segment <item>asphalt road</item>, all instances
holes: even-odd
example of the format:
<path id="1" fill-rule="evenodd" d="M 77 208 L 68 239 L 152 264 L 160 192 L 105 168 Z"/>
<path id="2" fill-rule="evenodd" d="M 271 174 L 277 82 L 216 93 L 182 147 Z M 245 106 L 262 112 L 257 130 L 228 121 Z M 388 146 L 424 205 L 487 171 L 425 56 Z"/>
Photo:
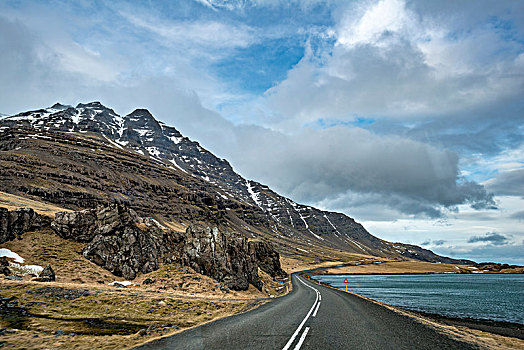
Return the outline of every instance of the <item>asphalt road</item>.
<path id="1" fill-rule="evenodd" d="M 288 295 L 274 300 L 248 313 L 233 316 L 191 329 L 170 337 L 164 338 L 144 345 L 136 349 L 308 349 L 476 349 L 468 344 L 455 341 L 405 316 L 400 315 L 382 306 L 347 293 L 322 286 L 292 275 L 293 291 Z"/>

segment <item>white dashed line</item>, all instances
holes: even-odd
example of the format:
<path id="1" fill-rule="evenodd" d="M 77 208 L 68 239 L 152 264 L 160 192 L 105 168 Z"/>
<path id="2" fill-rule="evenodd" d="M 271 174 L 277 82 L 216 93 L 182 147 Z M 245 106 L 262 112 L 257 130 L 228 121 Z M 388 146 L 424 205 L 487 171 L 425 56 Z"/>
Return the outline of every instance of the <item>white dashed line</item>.
<path id="1" fill-rule="evenodd" d="M 296 278 L 303 284 L 308 287 L 312 289 L 316 292 L 316 298 L 314 303 L 309 311 L 301 323 L 288 341 L 282 350 L 288 350 L 291 346 L 296 337 L 315 308 L 319 299 L 320 294 L 318 290 L 315 288 L 310 286 L 304 282 L 298 277 Z M 309 327 L 306 327 L 306 328 L 300 339 L 298 344 L 297 345 L 294 349 L 298 350 L 302 344 L 309 329 Z"/>

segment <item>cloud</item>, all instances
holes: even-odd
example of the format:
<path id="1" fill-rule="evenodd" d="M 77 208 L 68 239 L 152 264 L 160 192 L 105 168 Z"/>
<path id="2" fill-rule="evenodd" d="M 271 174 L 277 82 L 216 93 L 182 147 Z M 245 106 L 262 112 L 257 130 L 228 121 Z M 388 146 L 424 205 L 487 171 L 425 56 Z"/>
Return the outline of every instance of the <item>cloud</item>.
<path id="1" fill-rule="evenodd" d="M 236 137 L 237 147 L 243 153 L 231 157 L 233 163 L 242 173 L 272 185 L 276 189 L 298 200 L 331 209 L 347 209 L 373 203 L 385 204 L 404 213 L 415 214 L 423 213 L 431 217 L 441 216 L 441 209 L 467 203 L 476 208 L 489 208 L 495 205 L 492 197 L 481 185 L 461 179 L 458 174 L 458 157 L 454 152 L 438 149 L 422 143 L 403 138 L 378 136 L 359 128 L 350 129 L 341 127 L 318 130 L 307 128 L 293 135 L 289 135 L 257 127 L 241 127 Z"/>
<path id="2" fill-rule="evenodd" d="M 474 126 L 479 119 L 508 118 L 514 120 L 522 109 L 519 98 L 524 92 L 524 85 L 520 77 L 524 74 L 524 60 L 522 41 L 507 39 L 505 31 L 489 28 L 490 17 L 485 13 L 484 23 L 470 23 L 471 27 L 457 31 L 457 23 L 440 18 L 436 13 L 416 11 L 400 0 L 385 0 L 376 2 L 352 2 L 335 25 L 337 40 L 334 46 L 311 51 L 288 74 L 287 78 L 267 92 L 267 102 L 276 114 L 272 127 L 289 130 L 321 118 L 348 121 L 361 117 L 405 123 L 418 127 L 418 122 L 423 121 L 421 128 L 428 124 L 438 127 L 440 133 L 449 128 L 459 130 L 450 123 L 467 121 L 465 127 Z M 448 123 L 438 125 L 440 120 Z M 460 134 L 467 134 L 462 129 Z"/>
<path id="3" fill-rule="evenodd" d="M 361 5 L 357 7 L 356 11 L 347 11 L 339 27 L 338 40 L 338 44 L 348 47 L 353 47 L 357 45 L 377 44 L 382 40 L 383 36 L 406 29 L 412 27 L 413 22 L 412 17 L 405 8 L 403 1 L 397 0 L 381 0 L 367 7 Z"/>
<path id="4" fill-rule="evenodd" d="M 494 245 L 503 245 L 507 244 L 508 240 L 509 239 L 505 236 L 495 232 L 490 232 L 492 233 L 487 233 L 483 236 L 473 236 L 466 241 L 469 243 L 486 242 L 490 243 Z"/>
<path id="5" fill-rule="evenodd" d="M 524 197 L 524 168 L 520 169 L 503 172 L 497 175 L 486 183 L 487 188 L 491 191 L 500 195 L 520 196 Z"/>
<path id="6" fill-rule="evenodd" d="M 184 47 L 191 48 L 195 45 L 214 49 L 235 48 L 246 47 L 254 43 L 256 39 L 252 29 L 245 25 L 234 25 L 216 21 L 207 21 L 203 20 L 195 21 L 166 21 L 154 16 L 146 17 L 121 11 L 120 15 L 136 26 L 154 33 L 165 39 L 168 44 L 176 44 Z"/>
<path id="7" fill-rule="evenodd" d="M 12 103 L 40 107 L 52 104 L 58 100 L 70 104 L 91 100 L 102 100 L 123 114 L 136 107 L 147 107 L 159 118 L 178 127 L 185 134 L 199 141 L 222 157 L 227 157 L 243 175 L 269 184 L 277 190 L 299 201 L 319 205 L 326 208 L 351 212 L 354 207 L 365 207 L 378 202 L 406 214 L 422 214 L 432 217 L 441 217 L 443 208 L 450 208 L 466 202 L 477 208 L 494 206 L 492 198 L 481 185 L 459 178 L 457 155 L 453 151 L 441 150 L 423 143 L 399 137 L 377 135 L 363 129 L 338 127 L 321 130 L 307 128 L 290 135 L 258 126 L 241 125 L 235 126 L 218 114 L 204 107 L 198 95 L 185 88 L 184 80 L 161 77 L 136 79 L 131 83 L 124 82 L 108 83 L 102 80 L 86 84 L 86 76 L 79 72 L 69 71 L 66 66 L 57 66 L 39 58 L 35 50 L 42 45 L 37 36 L 32 36 L 25 26 L 6 21 L 2 23 L 14 31 L 5 52 L 17 53 L 17 57 L 25 57 L 19 63 L 5 62 L 10 56 L 5 54 L 0 58 L 11 71 L 21 70 L 16 74 L 27 77 L 25 81 L 3 74 L 2 87 L 17 85 L 17 89 L 3 89 L 3 106 L 8 107 Z M 22 98 L 16 91 L 27 91 L 52 82 L 51 88 L 43 89 L 25 102 L 15 100 Z M 16 49 L 21 40 L 26 46 Z M 52 47 L 48 45 L 48 53 L 53 54 Z"/>
<path id="8" fill-rule="evenodd" d="M 426 246 L 432 245 L 433 246 L 442 246 L 448 241 L 442 240 L 436 240 L 432 241 L 429 239 L 420 244 Z"/>
<path id="9" fill-rule="evenodd" d="M 516 212 L 510 215 L 510 218 L 515 219 L 519 221 L 524 221 L 524 211 L 520 211 Z"/>
<path id="10" fill-rule="evenodd" d="M 522 254 L 524 250 L 524 244 L 520 243 L 515 244 L 501 245 L 487 245 L 477 246 L 472 249 L 464 249 L 452 246 L 450 247 L 439 247 L 434 250 L 437 254 L 460 257 L 466 259 L 471 259 L 477 262 L 494 262 L 524 265 L 524 258 Z"/>
<path id="11" fill-rule="evenodd" d="M 250 4 L 245 1 L 246 0 L 194 0 L 194 1 L 203 5 L 215 11 L 217 11 L 221 9 L 225 9 L 230 11 L 239 10 L 243 9 L 246 6 Z"/>

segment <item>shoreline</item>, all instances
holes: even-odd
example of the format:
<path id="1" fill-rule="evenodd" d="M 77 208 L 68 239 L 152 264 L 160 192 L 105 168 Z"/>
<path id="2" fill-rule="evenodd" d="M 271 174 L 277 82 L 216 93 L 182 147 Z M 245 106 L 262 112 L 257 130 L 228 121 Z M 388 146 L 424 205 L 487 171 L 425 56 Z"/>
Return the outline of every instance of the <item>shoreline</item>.
<path id="1" fill-rule="evenodd" d="M 515 323 L 506 321 L 502 321 L 487 319 L 481 319 L 465 317 L 465 318 L 447 316 L 439 314 L 412 310 L 388 304 L 389 305 L 403 310 L 407 312 L 415 313 L 440 323 L 443 323 L 447 325 L 466 327 L 482 331 L 519 339 L 524 340 L 524 324 Z"/>
<path id="2" fill-rule="evenodd" d="M 441 314 L 420 311 L 393 305 L 353 292 L 349 292 L 360 297 L 401 311 L 408 314 L 413 314 L 413 317 L 420 317 L 428 319 L 434 322 L 449 326 L 464 327 L 498 335 L 508 337 L 524 340 L 524 324 L 517 323 L 506 321 L 487 319 L 481 319 L 470 317 L 454 317 Z M 418 275 L 441 274 L 447 274 L 443 273 L 427 272 L 429 273 L 364 273 L 342 274 L 321 274 L 317 273 L 311 274 L 311 277 L 319 275 L 328 275 L 332 276 L 337 275 Z M 338 288 L 327 283 L 316 280 L 315 281 L 325 286 L 344 292 L 344 289 Z M 508 273 L 499 273 L 503 275 Z"/>

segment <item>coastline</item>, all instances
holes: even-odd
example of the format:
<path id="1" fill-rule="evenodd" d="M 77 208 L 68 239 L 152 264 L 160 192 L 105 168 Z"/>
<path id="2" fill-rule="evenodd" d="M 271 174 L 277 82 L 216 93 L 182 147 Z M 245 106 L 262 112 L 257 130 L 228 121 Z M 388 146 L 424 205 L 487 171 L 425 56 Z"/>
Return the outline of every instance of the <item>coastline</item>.
<path id="1" fill-rule="evenodd" d="M 480 319 L 468 317 L 452 317 L 441 314 L 425 312 L 392 305 L 352 292 L 346 292 L 355 295 L 359 297 L 401 313 L 420 320 L 425 320 L 443 326 L 448 326 L 459 328 L 466 328 L 472 330 L 484 332 L 498 336 L 513 338 L 524 341 L 524 324 L 515 323 L 506 321 L 487 319 Z M 450 273 L 428 272 L 423 273 L 353 273 L 350 275 L 422 275 L 445 274 Z M 329 288 L 344 292 L 344 290 L 333 286 L 327 283 L 314 280 L 318 283 Z M 309 276 L 326 275 L 342 275 L 338 273 L 319 273 L 316 271 Z"/>

